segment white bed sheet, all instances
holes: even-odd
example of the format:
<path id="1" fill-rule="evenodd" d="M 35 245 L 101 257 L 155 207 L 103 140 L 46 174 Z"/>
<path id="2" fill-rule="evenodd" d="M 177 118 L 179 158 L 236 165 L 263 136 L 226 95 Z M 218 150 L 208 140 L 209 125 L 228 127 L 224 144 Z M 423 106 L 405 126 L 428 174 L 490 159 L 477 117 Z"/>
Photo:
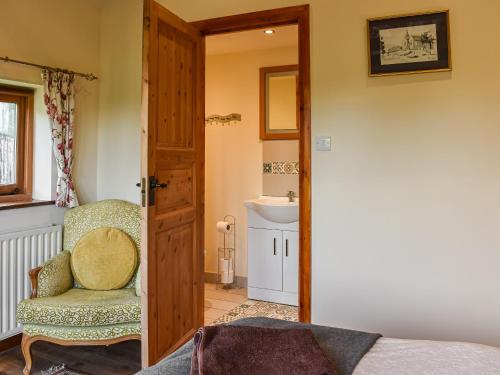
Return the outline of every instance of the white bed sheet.
<path id="1" fill-rule="evenodd" d="M 389 338 L 380 338 L 359 363 L 355 370 L 353 375 L 500 375 L 500 348 L 496 348 L 482 345 L 466 343 L 395 339 Z"/>

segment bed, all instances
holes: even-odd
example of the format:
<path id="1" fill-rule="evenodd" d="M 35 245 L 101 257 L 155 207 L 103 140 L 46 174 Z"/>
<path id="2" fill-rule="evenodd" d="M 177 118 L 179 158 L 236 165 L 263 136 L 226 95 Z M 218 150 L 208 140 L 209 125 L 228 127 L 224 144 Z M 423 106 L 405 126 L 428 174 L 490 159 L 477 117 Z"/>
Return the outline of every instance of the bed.
<path id="1" fill-rule="evenodd" d="M 477 344 L 386 338 L 376 334 L 315 325 L 291 322 L 267 318 L 245 318 L 229 324 L 238 325 L 289 329 L 306 327 L 312 330 L 316 339 L 325 353 L 335 364 L 338 375 L 500 375 L 500 348 L 496 348 Z M 192 341 L 188 343 L 153 367 L 141 371 L 138 375 L 189 375 L 191 365 Z"/>
<path id="2" fill-rule="evenodd" d="M 465 343 L 416 340 L 406 340 L 381 337 L 361 360 L 355 369 L 353 375 L 425 375 L 500 375 L 500 349 L 482 345 Z"/>

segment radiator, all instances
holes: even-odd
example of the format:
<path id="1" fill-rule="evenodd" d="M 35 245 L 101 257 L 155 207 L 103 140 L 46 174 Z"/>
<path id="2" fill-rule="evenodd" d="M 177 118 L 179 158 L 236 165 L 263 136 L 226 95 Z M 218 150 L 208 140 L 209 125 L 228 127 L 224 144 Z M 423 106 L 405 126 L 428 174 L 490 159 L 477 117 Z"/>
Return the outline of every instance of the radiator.
<path id="1" fill-rule="evenodd" d="M 0 340 L 16 334 L 20 332 L 20 327 L 16 321 L 16 308 L 18 303 L 22 300 L 28 298 L 31 292 L 31 285 L 28 274 L 29 270 L 36 267 L 54 256 L 62 250 L 62 225 L 54 225 L 25 230 L 11 233 L 0 234 Z"/>

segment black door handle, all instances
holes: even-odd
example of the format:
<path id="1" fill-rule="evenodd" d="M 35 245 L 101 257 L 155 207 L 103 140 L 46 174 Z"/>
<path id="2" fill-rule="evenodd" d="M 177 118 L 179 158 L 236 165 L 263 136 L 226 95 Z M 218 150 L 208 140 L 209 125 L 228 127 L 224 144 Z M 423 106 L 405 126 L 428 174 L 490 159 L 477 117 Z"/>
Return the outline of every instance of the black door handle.
<path id="1" fill-rule="evenodd" d="M 166 188 L 168 185 L 168 183 L 161 183 L 157 180 L 155 176 L 150 176 L 149 181 L 149 188 L 151 189 L 162 188 Z"/>
<path id="2" fill-rule="evenodd" d="M 158 188 L 165 188 L 169 185 L 166 183 L 160 183 L 156 182 L 151 185 L 150 186 L 151 189 Z"/>
<path id="3" fill-rule="evenodd" d="M 165 188 L 169 185 L 166 183 L 155 183 L 155 184 L 150 186 L 150 188 Z M 136 187 L 141 187 L 141 183 L 140 182 L 135 184 Z"/>
<path id="4" fill-rule="evenodd" d="M 274 242 L 273 251 L 274 255 L 276 255 L 276 238 L 274 238 Z"/>
<path id="5" fill-rule="evenodd" d="M 289 249 L 289 243 L 287 238 L 285 241 L 286 246 L 286 250 L 285 253 L 286 257 L 288 257 Z"/>
<path id="6" fill-rule="evenodd" d="M 151 206 L 155 204 L 155 189 L 159 188 L 163 189 L 168 187 L 168 183 L 161 183 L 157 180 L 155 176 L 150 176 L 149 179 L 149 205 Z"/>

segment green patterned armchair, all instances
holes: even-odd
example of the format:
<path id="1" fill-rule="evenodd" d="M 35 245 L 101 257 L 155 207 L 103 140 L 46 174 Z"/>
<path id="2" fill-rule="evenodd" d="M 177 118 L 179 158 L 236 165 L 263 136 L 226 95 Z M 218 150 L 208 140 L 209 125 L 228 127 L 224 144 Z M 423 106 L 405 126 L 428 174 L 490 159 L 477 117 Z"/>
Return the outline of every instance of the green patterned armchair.
<path id="1" fill-rule="evenodd" d="M 31 298 L 20 303 L 17 310 L 17 320 L 23 327 L 22 351 L 26 362 L 24 374 L 30 374 L 32 362 L 30 347 L 34 342 L 42 340 L 62 345 L 107 345 L 128 340 L 141 340 L 141 310 L 139 278 L 136 271 L 125 287 L 112 290 L 91 290 L 82 288 L 76 279 L 70 260 L 75 247 L 83 235 L 99 228 L 116 228 L 126 233 L 126 238 L 131 238 L 138 252 L 140 248 L 140 210 L 138 206 L 124 201 L 116 200 L 107 200 L 85 205 L 67 211 L 64 220 L 63 251 L 49 261 L 30 271 L 32 286 Z"/>

